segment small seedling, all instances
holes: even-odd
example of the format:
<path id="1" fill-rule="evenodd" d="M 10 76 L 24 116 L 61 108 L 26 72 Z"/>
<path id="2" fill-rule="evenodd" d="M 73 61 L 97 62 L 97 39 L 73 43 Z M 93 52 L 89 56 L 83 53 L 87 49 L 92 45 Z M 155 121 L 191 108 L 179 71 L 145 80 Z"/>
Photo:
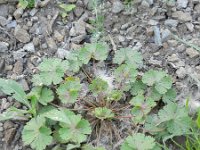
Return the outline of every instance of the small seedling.
<path id="1" fill-rule="evenodd" d="M 72 4 L 68 4 L 60 3 L 59 6 L 61 9 L 60 13 L 62 18 L 65 19 L 68 15 L 68 13 L 72 11 L 74 8 L 75 10 L 76 5 Z"/>

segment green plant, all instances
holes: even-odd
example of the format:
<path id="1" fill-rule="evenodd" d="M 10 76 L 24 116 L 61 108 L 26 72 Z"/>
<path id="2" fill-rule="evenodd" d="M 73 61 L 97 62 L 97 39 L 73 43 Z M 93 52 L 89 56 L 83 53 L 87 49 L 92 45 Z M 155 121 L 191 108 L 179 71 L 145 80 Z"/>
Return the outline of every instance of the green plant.
<path id="1" fill-rule="evenodd" d="M 92 8 L 94 15 L 95 13 L 95 18 L 90 20 L 90 23 L 93 27 L 93 29 L 91 29 L 92 36 L 91 40 L 92 38 L 92 41 L 96 41 L 94 42 L 101 40 L 99 39 L 103 38 L 104 32 L 104 22 L 105 18 L 102 12 L 102 9 L 103 5 L 101 0 L 90 0 L 89 3 L 90 8 Z"/>
<path id="2" fill-rule="evenodd" d="M 35 5 L 35 0 L 19 0 L 19 5 L 18 3 L 19 7 L 20 7 L 24 9 L 27 8 L 33 8 Z"/>
<path id="3" fill-rule="evenodd" d="M 199 132 L 200 128 L 200 110 L 197 111 L 197 116 L 194 116 L 195 120 L 194 118 L 191 130 L 191 133 L 186 136 L 186 139 L 185 144 L 186 150 L 194 150 L 192 149 L 196 150 L 200 149 L 200 136 Z"/>
<path id="4" fill-rule="evenodd" d="M 93 112 L 96 118 L 103 120 L 106 119 L 110 119 L 114 117 L 114 114 L 111 109 L 109 109 L 105 107 L 99 107 L 95 108 Z"/>
<path id="5" fill-rule="evenodd" d="M 128 136 L 125 140 L 125 141 L 121 147 L 121 150 L 155 150 L 156 145 L 155 140 L 155 139 L 149 136 L 145 136 L 145 135 L 141 133 L 138 133 L 134 134 L 132 136 Z"/>
<path id="6" fill-rule="evenodd" d="M 70 4 L 60 3 L 59 6 L 61 9 L 61 13 L 60 11 L 61 16 L 63 19 L 68 16 L 68 13 L 72 11 L 74 8 L 75 10 L 76 5 L 72 4 Z"/>
<path id="7" fill-rule="evenodd" d="M 91 137 L 97 141 L 92 143 L 98 145 L 103 133 L 109 135 L 109 141 L 112 146 L 115 139 L 120 140 L 122 132 L 118 130 L 118 126 L 112 124 L 120 125 L 124 119 L 130 121 L 135 133 L 127 137 L 121 148 L 122 150 L 137 149 L 139 144 L 141 150 L 156 149 L 160 147 L 167 147 L 166 141 L 176 142 L 173 137 L 180 136 L 185 136 L 189 134 L 192 128 L 192 119 L 189 117 L 187 108 L 177 105 L 175 99 L 176 93 L 172 86 L 172 78 L 164 71 L 150 70 L 142 74 L 140 72 L 143 64 L 141 55 L 138 51 L 129 48 L 121 49 L 116 51 L 113 59 L 113 65 L 116 66 L 111 68 L 110 74 L 104 73 L 95 73 L 100 69 L 96 64 L 103 61 L 107 62 L 107 57 L 110 51 L 107 44 L 99 42 L 90 44 L 86 44 L 78 50 L 70 51 L 68 57 L 64 60 L 53 58 L 44 59 L 42 63 L 37 67 L 38 73 L 32 76 L 33 88 L 29 93 L 25 93 L 22 88 L 17 82 L 12 80 L 0 79 L 0 90 L 17 101 L 26 106 L 26 109 L 11 107 L 0 115 L 0 120 L 17 119 L 28 120 L 22 132 L 22 139 L 25 145 L 30 145 L 33 149 L 40 150 L 47 148 L 52 149 L 52 142 L 57 143 L 56 148 L 72 149 L 84 147 L 83 142 L 92 140 Z M 85 83 L 85 88 L 82 87 Z"/>

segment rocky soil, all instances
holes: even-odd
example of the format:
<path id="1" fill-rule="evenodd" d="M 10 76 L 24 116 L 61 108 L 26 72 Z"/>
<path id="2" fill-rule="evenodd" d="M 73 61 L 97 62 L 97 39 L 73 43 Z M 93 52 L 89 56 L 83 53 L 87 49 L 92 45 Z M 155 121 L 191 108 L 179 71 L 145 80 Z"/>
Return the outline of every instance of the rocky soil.
<path id="1" fill-rule="evenodd" d="M 105 17 L 104 26 L 105 32 L 102 38 L 110 44 L 110 49 L 114 51 L 122 47 L 129 47 L 136 48 L 143 53 L 145 65 L 145 69 L 154 68 L 160 68 L 166 71 L 173 76 L 174 81 L 174 85 L 178 91 L 178 95 L 177 99 L 180 103 L 184 103 L 186 98 L 190 98 L 191 111 L 200 106 L 199 100 L 200 98 L 199 90 L 200 84 L 200 59 L 199 55 L 200 45 L 200 0 L 134 0 L 134 4 L 129 6 L 118 0 L 102 0 L 102 13 Z M 71 3 L 76 4 L 76 8 L 68 14 L 67 21 L 63 22 L 60 16 L 60 10 L 57 4 L 59 0 L 52 0 L 43 7 L 23 10 L 22 8 L 17 8 L 16 0 L 0 0 L 0 77 L 14 79 L 23 85 L 25 91 L 29 91 L 31 85 L 30 80 L 31 75 L 37 70 L 35 69 L 44 57 L 53 57 L 64 58 L 68 51 L 79 48 L 83 43 L 91 41 L 91 35 L 90 31 L 92 27 L 88 20 L 94 19 L 95 15 L 93 11 L 89 6 L 89 0 L 67 0 L 67 3 Z M 0 150 L 28 150 L 29 148 L 23 147 L 20 138 L 20 133 L 23 128 L 24 122 L 10 121 L 0 123 Z M 0 112 L 4 111 L 11 106 L 22 107 L 19 103 L 7 98 L 2 98 L 0 102 Z M 0 92 L 0 97 L 4 95 Z"/>

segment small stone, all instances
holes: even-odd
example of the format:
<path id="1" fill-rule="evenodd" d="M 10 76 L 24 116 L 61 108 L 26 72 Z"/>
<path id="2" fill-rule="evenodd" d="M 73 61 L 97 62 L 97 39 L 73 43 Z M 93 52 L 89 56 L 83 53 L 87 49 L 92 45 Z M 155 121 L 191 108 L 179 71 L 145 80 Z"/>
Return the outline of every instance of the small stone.
<path id="1" fill-rule="evenodd" d="M 186 8 L 188 4 L 188 0 L 177 0 L 177 7 L 180 8 Z"/>
<path id="2" fill-rule="evenodd" d="M 125 41 L 125 37 L 120 35 L 119 34 L 118 38 L 120 42 L 124 42 Z"/>
<path id="3" fill-rule="evenodd" d="M 184 67 L 180 67 L 176 72 L 177 76 L 181 79 L 183 79 L 186 75 L 186 71 Z"/>
<path id="4" fill-rule="evenodd" d="M 1 16 L 6 18 L 8 16 L 9 12 L 9 8 L 7 4 L 2 4 L 1 6 L 0 4 L 0 8 L 1 12 L 0 10 L 0 16 Z"/>
<path id="5" fill-rule="evenodd" d="M 142 6 L 146 7 L 150 7 L 150 4 L 145 0 L 143 0 L 141 4 Z"/>
<path id="6" fill-rule="evenodd" d="M 46 39 L 47 44 L 49 48 L 53 50 L 57 49 L 57 46 L 54 40 L 52 39 L 54 38 L 50 38 L 50 37 Z"/>
<path id="7" fill-rule="evenodd" d="M 171 34 L 170 30 L 166 29 L 162 31 L 162 42 L 164 42 L 168 40 L 171 36 Z"/>
<path id="8" fill-rule="evenodd" d="M 169 40 L 167 41 L 170 47 L 175 47 L 180 43 L 176 40 Z"/>
<path id="9" fill-rule="evenodd" d="M 33 40 L 34 47 L 38 46 L 40 43 L 40 39 L 38 37 L 34 37 Z"/>
<path id="10" fill-rule="evenodd" d="M 177 18 L 179 21 L 184 22 L 192 21 L 192 17 L 190 13 L 188 12 L 177 11 L 173 13 L 172 12 L 172 17 L 175 18 Z"/>
<path id="11" fill-rule="evenodd" d="M 19 82 L 22 86 L 25 91 L 29 91 L 29 87 L 27 81 L 25 79 L 21 79 L 20 81 L 19 79 Z"/>
<path id="12" fill-rule="evenodd" d="M 13 122 L 9 121 L 5 121 L 3 126 L 4 130 L 11 129 L 9 128 L 13 128 L 14 124 Z"/>
<path id="13" fill-rule="evenodd" d="M 3 131 L 3 127 L 0 127 L 0 132 L 2 132 Z"/>
<path id="14" fill-rule="evenodd" d="M 18 8 L 17 8 L 13 15 L 14 15 L 14 16 L 16 20 L 20 18 L 22 15 L 24 11 L 25 10 L 21 7 L 20 7 Z"/>
<path id="15" fill-rule="evenodd" d="M 149 36 L 153 36 L 154 32 L 153 27 L 148 27 L 146 30 L 147 35 Z"/>
<path id="16" fill-rule="evenodd" d="M 0 24 L 1 26 L 5 26 L 8 22 L 6 18 L 1 16 L 0 17 Z"/>
<path id="17" fill-rule="evenodd" d="M 158 21 L 154 20 L 153 21 L 152 19 L 148 21 L 149 26 L 150 25 L 153 25 L 154 26 L 158 24 Z"/>
<path id="18" fill-rule="evenodd" d="M 32 43 L 25 44 L 23 48 L 25 51 L 31 52 L 35 52 L 35 48 L 33 43 L 31 42 Z"/>
<path id="19" fill-rule="evenodd" d="M 125 30 L 129 27 L 130 23 L 129 22 L 124 24 L 120 27 L 122 28 L 120 29 Z"/>
<path id="20" fill-rule="evenodd" d="M 77 44 L 78 44 L 84 40 L 86 36 L 87 35 L 81 35 L 77 36 L 71 39 L 71 42 L 73 42 Z"/>
<path id="21" fill-rule="evenodd" d="M 0 42 L 0 53 L 4 53 L 9 50 L 8 49 L 9 44 L 5 42 Z"/>
<path id="22" fill-rule="evenodd" d="M 32 10 L 28 13 L 33 17 L 38 11 L 38 9 L 35 8 L 31 9 Z"/>
<path id="23" fill-rule="evenodd" d="M 68 56 L 70 52 L 64 49 L 60 48 L 58 48 L 57 53 L 58 58 L 64 59 L 64 58 Z"/>
<path id="24" fill-rule="evenodd" d="M 19 27 L 21 26 L 17 26 L 15 29 L 14 34 L 17 40 L 18 40 L 23 43 L 26 43 L 30 41 L 30 36 L 27 31 L 21 28 Z"/>
<path id="25" fill-rule="evenodd" d="M 18 60 L 14 65 L 13 72 L 18 75 L 21 75 L 23 71 L 23 64 L 22 60 Z"/>
<path id="26" fill-rule="evenodd" d="M 179 60 L 178 56 L 175 54 L 170 55 L 172 56 L 168 56 L 167 60 L 170 62 L 175 62 Z"/>
<path id="27" fill-rule="evenodd" d="M 6 101 L 8 100 L 4 98 L 2 99 L 1 100 L 1 106 L 0 110 L 6 110 L 10 105 L 10 103 Z"/>
<path id="28" fill-rule="evenodd" d="M 42 49 L 47 49 L 48 47 L 46 43 L 44 43 L 41 45 Z"/>
<path id="29" fill-rule="evenodd" d="M 81 21 L 77 21 L 79 22 L 75 22 L 72 27 L 70 31 L 69 35 L 74 37 L 75 36 L 82 35 L 86 35 L 86 26 L 85 22 Z"/>
<path id="30" fill-rule="evenodd" d="M 152 58 L 154 57 L 151 57 L 149 61 L 149 64 L 160 66 L 162 66 L 162 61 L 159 61 Z"/>
<path id="31" fill-rule="evenodd" d="M 7 144 L 11 144 L 12 141 L 16 132 L 16 128 L 10 128 L 12 129 L 5 130 L 4 135 L 5 143 Z"/>
<path id="32" fill-rule="evenodd" d="M 78 7 L 74 10 L 74 14 L 77 16 L 75 17 L 79 17 L 83 14 L 84 10 L 82 7 Z"/>
<path id="33" fill-rule="evenodd" d="M 62 42 L 64 38 L 64 36 L 56 30 L 54 31 L 54 35 L 55 39 L 59 42 Z"/>
<path id="34" fill-rule="evenodd" d="M 21 49 L 17 51 L 14 51 L 13 54 L 14 60 L 18 60 L 24 57 L 27 53 L 23 51 L 25 50 Z"/>
<path id="35" fill-rule="evenodd" d="M 7 28 L 15 28 L 17 25 L 16 20 L 14 20 L 12 21 L 7 24 Z"/>
<path id="36" fill-rule="evenodd" d="M 150 4 L 148 5 L 153 5 L 154 1 L 155 0 L 145 0 Z"/>
<path id="37" fill-rule="evenodd" d="M 199 56 L 199 52 L 198 52 L 192 48 L 188 48 L 187 47 L 186 52 L 189 56 L 190 58 L 194 58 Z"/>
<path id="38" fill-rule="evenodd" d="M 156 26 L 154 26 L 154 41 L 156 45 L 161 46 L 162 46 L 162 42 L 160 33 L 160 29 Z"/>
<path id="39" fill-rule="evenodd" d="M 17 102 L 14 102 L 13 106 L 17 108 L 20 108 L 22 106 L 21 103 L 16 101 Z"/>
<path id="40" fill-rule="evenodd" d="M 121 12 L 124 8 L 124 6 L 121 1 L 117 1 L 119 0 L 115 1 L 114 0 L 112 8 L 112 12 L 116 14 Z"/>
<path id="41" fill-rule="evenodd" d="M 186 25 L 189 31 L 192 32 L 194 31 L 194 25 L 191 23 L 187 22 Z"/>
<path id="42" fill-rule="evenodd" d="M 165 20 L 164 24 L 167 26 L 173 27 L 177 27 L 178 23 L 178 21 L 173 19 L 168 19 L 166 20 Z"/>

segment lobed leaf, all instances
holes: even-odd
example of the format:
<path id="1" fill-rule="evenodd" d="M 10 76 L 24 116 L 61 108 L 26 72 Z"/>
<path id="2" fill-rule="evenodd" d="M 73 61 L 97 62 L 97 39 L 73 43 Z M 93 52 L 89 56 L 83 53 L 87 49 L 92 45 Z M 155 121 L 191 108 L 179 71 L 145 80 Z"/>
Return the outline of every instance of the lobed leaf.
<path id="1" fill-rule="evenodd" d="M 113 61 L 115 63 L 119 64 L 119 65 L 125 62 L 127 64 L 128 64 L 134 68 L 136 68 L 142 65 L 143 64 L 142 59 L 142 58 L 141 54 L 137 51 L 133 49 L 127 48 L 121 48 L 120 50 L 116 51 Z"/>
<path id="2" fill-rule="evenodd" d="M 58 93 L 59 99 L 60 99 L 62 103 L 74 103 L 76 100 L 79 94 L 80 89 L 81 91 L 81 86 L 80 82 L 78 78 L 73 78 L 73 77 L 69 80 L 68 80 L 64 83 L 59 86 L 57 90 L 57 95 Z"/>
<path id="3" fill-rule="evenodd" d="M 134 67 L 133 69 L 130 65 L 124 64 L 121 65 L 116 69 L 114 73 L 117 84 L 119 84 L 119 86 L 120 90 L 127 91 L 131 88 L 131 86 L 136 80 L 136 79 L 138 72 Z"/>
<path id="4" fill-rule="evenodd" d="M 37 116 L 37 117 L 30 120 L 24 127 L 24 128 L 22 132 L 22 139 L 25 145 L 30 145 L 31 147 L 32 148 L 38 150 L 43 150 L 45 149 L 47 145 L 51 144 L 52 140 L 51 131 L 51 129 L 45 126 L 45 122 L 46 122 L 45 118 L 40 116 Z"/>
<path id="5" fill-rule="evenodd" d="M 104 43 L 93 43 L 91 44 L 85 44 L 85 46 L 84 47 L 80 49 L 79 55 L 79 59 L 81 60 L 83 64 L 87 64 L 90 60 L 92 58 L 96 60 L 102 61 L 106 60 L 106 59 L 108 55 L 108 46 Z"/>
<path id="6" fill-rule="evenodd" d="M 54 93 L 49 88 L 45 87 L 34 87 L 30 93 L 29 93 L 28 97 L 33 100 L 34 99 L 43 105 L 47 105 L 48 103 L 53 101 L 54 99 Z"/>
<path id="7" fill-rule="evenodd" d="M 5 94 L 9 95 L 15 99 L 17 101 L 24 104 L 30 108 L 30 104 L 28 100 L 27 99 L 26 93 L 24 91 L 20 84 L 13 80 L 5 79 L 0 78 L 0 91 L 4 92 Z"/>
<path id="8" fill-rule="evenodd" d="M 63 62 L 61 59 L 55 58 L 47 58 L 49 59 L 45 59 L 38 67 L 39 71 L 40 69 L 40 74 L 37 74 L 33 76 L 32 82 L 37 86 L 45 85 L 50 86 L 48 85 L 55 84 L 53 85 L 59 84 L 62 80 L 62 76 L 63 78 L 64 74 L 68 68 L 69 66 L 69 62 L 65 60 Z"/>
<path id="9" fill-rule="evenodd" d="M 144 134 L 140 133 L 136 133 L 131 136 L 129 136 L 124 140 L 126 141 L 122 144 L 121 149 L 122 150 L 154 150 L 155 145 L 156 147 L 155 139 L 150 136 L 145 136 Z"/>

